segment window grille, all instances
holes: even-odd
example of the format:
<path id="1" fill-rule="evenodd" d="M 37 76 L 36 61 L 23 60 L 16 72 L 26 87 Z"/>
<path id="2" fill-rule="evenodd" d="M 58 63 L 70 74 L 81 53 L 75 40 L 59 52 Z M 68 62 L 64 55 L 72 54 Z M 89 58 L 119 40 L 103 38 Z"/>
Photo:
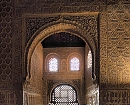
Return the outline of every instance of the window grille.
<path id="1" fill-rule="evenodd" d="M 51 95 L 51 101 L 50 105 L 79 105 L 77 99 L 77 95 L 75 90 L 72 86 L 66 85 L 60 85 L 56 87 L 53 91 Z"/>
<path id="2" fill-rule="evenodd" d="M 70 61 L 70 69 L 73 70 L 79 70 L 79 63 L 80 65 L 79 60 L 77 57 L 73 57 Z"/>
<path id="3" fill-rule="evenodd" d="M 51 58 L 49 61 L 49 71 L 55 71 L 53 72 L 58 71 L 58 60 L 55 58 Z"/>
<path id="4" fill-rule="evenodd" d="M 88 68 L 91 68 L 92 66 L 92 54 L 90 50 L 89 49 L 88 56 Z"/>

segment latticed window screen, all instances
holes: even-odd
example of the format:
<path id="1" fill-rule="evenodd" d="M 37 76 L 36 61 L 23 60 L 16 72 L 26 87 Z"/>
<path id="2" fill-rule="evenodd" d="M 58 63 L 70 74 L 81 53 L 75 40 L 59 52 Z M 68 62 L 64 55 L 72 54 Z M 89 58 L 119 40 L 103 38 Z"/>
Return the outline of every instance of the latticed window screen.
<path id="1" fill-rule="evenodd" d="M 92 54 L 90 50 L 89 49 L 88 56 L 88 68 L 91 68 L 92 66 Z"/>
<path id="2" fill-rule="evenodd" d="M 56 87 L 53 91 L 51 97 L 51 101 L 50 105 L 79 105 L 77 99 L 77 95 L 75 90 L 72 86 L 68 85 L 60 85 Z"/>
<path id="3" fill-rule="evenodd" d="M 49 59 L 49 71 L 58 71 L 58 60 L 56 58 L 53 58 Z"/>
<path id="4" fill-rule="evenodd" d="M 73 70 L 79 70 L 79 59 L 77 57 L 73 57 L 70 61 L 70 69 Z"/>

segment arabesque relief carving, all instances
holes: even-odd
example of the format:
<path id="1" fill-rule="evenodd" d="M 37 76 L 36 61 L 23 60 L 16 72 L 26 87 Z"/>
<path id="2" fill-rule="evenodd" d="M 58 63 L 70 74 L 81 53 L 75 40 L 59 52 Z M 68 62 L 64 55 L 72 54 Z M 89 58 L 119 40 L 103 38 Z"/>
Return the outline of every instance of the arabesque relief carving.
<path id="1" fill-rule="evenodd" d="M 129 67 L 130 57 L 129 59 L 130 53 L 130 36 L 129 32 L 130 22 L 129 13 L 130 9 L 128 7 L 129 5 L 122 4 L 120 1 L 120 4 L 110 5 L 107 8 L 107 12 L 102 13 L 101 16 L 101 20 L 100 43 L 100 57 L 101 55 L 100 62 L 100 81 L 101 85 L 100 94 L 100 103 L 101 105 L 108 104 L 115 104 L 113 105 L 120 104 L 118 105 L 130 104 L 130 100 L 129 102 L 130 97 L 129 93 L 130 85 L 130 75 L 129 71 L 130 65 Z"/>
<path id="2" fill-rule="evenodd" d="M 1 19 L 0 20 L 1 25 L 0 26 L 1 30 L 0 35 L 0 56 L 1 54 L 0 63 L 0 104 L 5 105 L 3 104 L 16 105 L 22 105 L 22 80 L 24 81 L 26 73 L 24 70 L 27 63 L 23 64 L 23 60 L 25 48 L 28 43 L 29 45 L 28 41 L 33 39 L 32 35 L 36 32 L 36 30 L 42 27 L 44 19 L 38 16 L 38 21 L 34 20 L 37 18 L 32 17 L 30 18 L 31 22 L 29 23 L 29 18 L 23 19 L 24 14 L 45 14 L 51 13 L 49 14 L 60 13 L 68 13 L 91 12 L 99 12 L 99 26 L 93 26 L 99 30 L 100 36 L 97 34 L 95 35 L 94 33 L 98 33 L 93 29 L 87 19 L 85 24 L 79 25 L 79 27 L 83 28 L 89 32 L 90 32 L 88 36 L 93 36 L 94 42 L 92 46 L 97 46 L 94 48 L 99 48 L 97 42 L 98 38 L 100 38 L 100 84 L 101 85 L 100 96 L 105 98 L 101 98 L 101 103 L 99 103 L 103 105 L 108 104 L 130 104 L 129 100 L 130 82 L 129 84 L 130 76 L 130 66 L 129 64 L 130 60 L 129 55 L 130 57 L 130 36 L 129 32 L 130 28 L 130 20 L 129 16 L 130 12 L 130 5 L 129 0 L 81 0 L 76 1 L 72 0 L 60 0 L 57 5 L 56 2 L 49 3 L 54 0 L 38 0 L 34 1 L 30 0 L 1 0 L 0 5 L 1 9 L 0 10 L 1 14 L 0 15 Z M 63 20 L 68 21 L 66 24 L 69 24 L 68 28 L 74 29 L 78 31 L 85 36 L 85 32 L 83 32 L 78 28 L 70 26 L 71 22 L 76 21 L 72 25 L 80 23 L 84 20 L 84 16 L 81 16 L 81 20 L 74 16 L 66 16 L 68 17 L 62 16 Z M 56 21 L 62 17 L 51 17 L 45 20 L 48 24 L 47 20 L 52 22 L 53 20 Z M 31 28 L 28 28 L 26 37 L 25 30 L 24 31 L 26 20 L 30 25 Z M 93 23 L 98 22 L 97 17 L 93 17 L 92 25 Z M 33 28 L 33 24 L 39 25 Z M 60 26 L 66 26 L 64 23 Z M 32 29 L 32 33 L 28 31 Z M 25 42 L 21 38 L 26 39 Z M 117 88 L 119 90 L 112 90 Z M 92 34 L 91 31 L 94 31 Z M 46 31 L 50 35 L 50 33 Z M 27 56 L 24 57 L 27 58 Z M 69 22 L 68 20 L 69 17 Z"/>
<path id="3" fill-rule="evenodd" d="M 15 87 L 15 80 L 18 80 L 13 78 L 15 78 L 13 74 L 14 74 L 13 61 L 13 56 L 12 58 L 13 50 L 13 14 L 14 16 L 13 11 L 13 0 L 1 0 L 0 3 L 0 105 L 4 105 L 6 104 L 11 105 L 15 105 L 16 103 L 16 91 L 14 90 L 15 88 L 17 89 L 16 85 Z"/>
<path id="4" fill-rule="evenodd" d="M 128 84 L 130 79 L 130 76 L 128 71 L 130 67 L 128 62 L 130 62 L 130 59 L 128 58 L 130 55 L 130 43 L 129 45 L 130 39 L 129 31 L 130 29 L 130 24 L 129 19 L 130 21 L 129 14 L 126 13 L 129 11 L 129 10 L 126 5 L 123 5 L 119 4 L 121 5 L 110 6 L 108 7 L 108 11 L 109 11 L 107 15 L 109 17 L 107 21 L 108 23 L 108 57 L 108 75 L 110 75 L 106 77 L 108 77 L 108 87 L 117 88 L 129 88 L 130 86 L 130 84 Z"/>

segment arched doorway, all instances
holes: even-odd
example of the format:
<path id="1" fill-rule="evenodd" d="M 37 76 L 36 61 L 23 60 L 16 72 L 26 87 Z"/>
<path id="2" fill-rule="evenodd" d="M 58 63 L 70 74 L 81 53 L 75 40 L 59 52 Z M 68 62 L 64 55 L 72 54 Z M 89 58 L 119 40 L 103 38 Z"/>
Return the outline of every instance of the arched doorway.
<path id="1" fill-rule="evenodd" d="M 63 84 L 56 86 L 52 91 L 51 96 L 50 105 L 79 105 L 78 101 L 77 92 L 75 88 L 68 84 Z"/>
<path id="2" fill-rule="evenodd" d="M 88 34 L 86 38 L 86 34 L 87 34 L 85 29 L 81 29 L 83 28 L 80 26 L 75 26 L 75 23 L 73 26 L 73 22 L 68 23 L 68 20 L 67 23 L 65 22 L 62 23 L 62 21 L 58 21 L 58 24 L 57 21 L 54 25 L 54 23 L 48 25 L 51 25 L 46 28 L 46 26 L 44 26 L 41 28 L 32 36 L 27 44 L 26 49 L 25 47 L 24 57 L 23 64 L 24 62 L 23 76 L 27 77 L 26 78 L 26 79 L 30 78 L 31 74 L 30 76 L 30 71 L 31 57 L 37 45 L 43 41 L 44 39 L 53 34 L 61 32 L 66 32 L 71 33 L 77 36 L 83 40 L 89 47 L 91 50 L 93 57 L 93 72 L 92 76 L 93 74 L 93 78 L 94 80 L 96 61 L 96 56 L 97 56 L 96 54 L 98 53 L 97 46 L 96 46 L 94 41 L 93 36 L 91 36 Z"/>
<path id="3" fill-rule="evenodd" d="M 93 55 L 93 59 L 95 60 L 95 56 L 96 52 L 95 53 L 96 45 L 95 47 L 94 42 L 89 35 L 88 37 L 87 35 L 88 39 L 84 37 L 86 33 L 85 30 L 83 30 L 78 27 L 71 24 L 62 23 L 54 25 L 42 30 L 42 32 L 40 28 L 40 34 L 39 32 L 38 36 L 36 32 L 33 38 L 32 36 L 32 38 L 28 44 L 26 48 L 25 55 L 25 61 L 26 65 L 25 67 L 27 71 L 26 81 L 28 81 L 24 83 L 26 83 L 30 82 L 30 81 L 32 77 L 31 70 L 30 72 L 31 68 L 31 66 L 34 64 L 31 64 L 32 60 L 32 57 L 38 46 L 39 44 L 41 47 L 41 42 L 48 37 L 56 33 L 60 33 L 64 32 L 73 34 L 73 35 L 77 36 L 81 39 L 86 43 L 86 46 L 85 46 L 87 50 L 85 51 L 84 49 L 86 56 L 85 54 L 83 58 L 87 56 L 87 51 L 88 53 L 89 49 L 92 51 Z M 82 89 L 80 90 L 86 91 L 86 86 L 83 86 L 85 81 L 85 77 L 79 76 L 80 77 L 73 80 L 72 79 L 74 78 L 71 78 L 71 80 L 65 79 L 67 80 L 62 80 L 59 82 L 59 80 L 54 81 L 50 80 L 49 81 L 47 80 L 48 81 L 44 80 L 46 81 L 48 85 L 46 86 L 51 86 L 53 83 L 55 86 L 55 83 L 65 83 L 63 82 L 70 83 L 68 82 L 72 83 L 71 82 L 76 85 L 77 85 L 77 88 Z M 79 90 L 78 90 L 80 94 L 79 96 L 82 96 L 83 93 L 84 95 L 83 94 L 83 99 L 80 99 L 80 103 L 82 104 L 87 102 L 85 102 L 86 98 L 86 92 L 84 92 L 84 93 Z M 52 88 L 53 87 L 51 87 L 46 87 L 43 89 L 47 90 L 47 93 L 51 92 L 48 90 Z M 48 97 L 44 97 L 45 98 L 45 99 L 41 101 L 46 101 L 44 105 L 46 105 L 48 103 L 47 98 Z M 67 60 L 63 59 L 62 61 L 61 59 L 61 63 L 67 63 L 68 57 Z M 34 96 L 31 96 L 31 99 L 35 98 L 35 93 L 34 95 L 33 93 Z M 92 80 L 92 75 L 93 75 L 95 74 L 91 73 L 91 78 Z M 47 95 L 44 91 L 43 93 L 45 93 L 44 96 L 48 96 Z M 81 67 L 85 65 L 84 63 L 80 63 L 83 64 Z M 81 70 L 81 71 L 85 73 L 84 70 Z M 83 81 L 80 81 L 80 79 L 83 79 Z M 91 46 L 89 48 L 89 45 L 93 45 Z M 25 89 L 25 91 L 29 91 L 26 89 Z M 88 61 L 83 60 L 86 62 Z M 45 79 L 44 76 L 43 79 Z M 51 83 L 51 85 L 48 84 Z M 27 92 L 25 93 L 29 94 Z M 42 99 L 43 97 L 42 97 L 40 96 Z M 87 40 L 90 39 L 92 40 Z M 27 85 L 29 86 L 28 83 Z M 95 64 L 94 62 L 93 64 Z M 61 67 L 63 67 L 62 65 Z M 85 69 L 84 67 L 83 69 Z M 83 75 L 85 75 L 84 73 Z M 82 98 L 82 97 L 79 97 L 81 98 Z M 68 69 L 68 66 L 67 67 Z"/>

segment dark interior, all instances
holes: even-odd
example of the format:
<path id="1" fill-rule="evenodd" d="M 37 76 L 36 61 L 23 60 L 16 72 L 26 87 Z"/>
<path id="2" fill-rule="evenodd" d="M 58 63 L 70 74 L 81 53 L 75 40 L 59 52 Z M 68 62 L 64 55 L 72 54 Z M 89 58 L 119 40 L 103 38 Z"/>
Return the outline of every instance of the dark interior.
<path id="1" fill-rule="evenodd" d="M 85 42 L 80 38 L 76 36 L 69 33 L 63 32 L 59 32 L 61 33 L 57 33 L 52 35 L 48 37 L 44 40 L 42 42 L 42 46 L 45 48 L 62 47 L 84 47 L 85 46 Z"/>

